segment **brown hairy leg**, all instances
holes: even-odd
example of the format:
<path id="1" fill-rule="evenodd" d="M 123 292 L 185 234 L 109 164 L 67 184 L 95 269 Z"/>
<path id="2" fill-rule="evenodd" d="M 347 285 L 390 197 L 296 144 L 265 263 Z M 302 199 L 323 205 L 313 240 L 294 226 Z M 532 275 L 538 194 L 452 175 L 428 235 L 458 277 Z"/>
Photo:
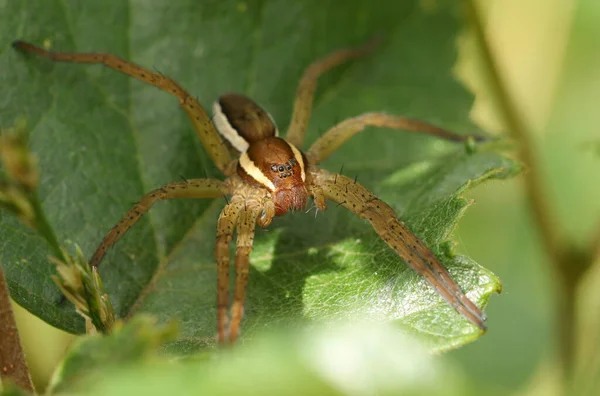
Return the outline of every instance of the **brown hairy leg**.
<path id="1" fill-rule="evenodd" d="M 434 254 L 399 220 L 391 207 L 379 199 L 370 191 L 355 181 L 339 174 L 334 174 L 321 170 L 312 170 L 311 175 L 314 185 L 311 190 L 315 197 L 315 204 L 323 210 L 325 206 L 325 197 L 343 206 L 360 217 L 369 221 L 381 238 L 412 268 L 424 277 L 427 281 L 449 304 L 472 323 L 485 331 L 485 314 L 470 300 L 466 296 Z"/>
<path id="2" fill-rule="evenodd" d="M 243 198 L 238 195 L 234 195 L 229 203 L 223 209 L 219 217 L 217 224 L 217 235 L 215 249 L 215 255 L 217 263 L 217 338 L 219 343 L 225 343 L 227 336 L 227 312 L 229 308 L 229 266 L 230 260 L 229 249 L 229 245 L 239 222 L 239 218 L 244 209 L 244 205 Z"/>
<path id="3" fill-rule="evenodd" d="M 244 209 L 239 218 L 237 230 L 237 246 L 235 262 L 236 273 L 235 288 L 231 310 L 231 320 L 229 328 L 229 337 L 231 343 L 235 342 L 240 333 L 240 326 L 243 314 L 243 306 L 246 295 L 246 291 L 249 273 L 249 256 L 252 251 L 255 231 L 255 227 L 260 211 L 260 207 L 251 207 L 248 204 Z"/>
<path id="4" fill-rule="evenodd" d="M 484 140 L 483 136 L 460 135 L 419 120 L 377 112 L 371 112 L 347 119 L 330 128 L 326 133 L 313 143 L 307 153 L 307 156 L 315 163 L 322 161 L 334 152 L 349 139 L 369 126 L 394 129 L 408 131 L 432 135 L 446 140 L 459 142 L 468 140 L 470 138 L 477 140 Z"/>
<path id="5" fill-rule="evenodd" d="M 177 97 L 181 106 L 185 110 L 195 129 L 205 149 L 213 161 L 220 170 L 225 172 L 227 166 L 232 160 L 230 154 L 221 137 L 217 132 L 210 118 L 200 103 L 173 80 L 159 73 L 153 72 L 136 64 L 124 60 L 112 54 L 106 53 L 73 53 L 48 51 L 23 41 L 15 41 L 12 46 L 20 51 L 32 53 L 48 58 L 53 61 L 78 63 L 101 64 L 154 86 Z"/>
<path id="6" fill-rule="evenodd" d="M 299 148 L 302 147 L 303 142 L 311 112 L 318 78 L 326 72 L 350 60 L 362 57 L 366 55 L 370 52 L 379 44 L 379 40 L 372 40 L 360 47 L 347 49 L 343 49 L 335 51 L 325 57 L 314 62 L 306 68 L 297 88 L 292 117 L 287 131 L 286 140 Z"/>
<path id="7" fill-rule="evenodd" d="M 179 198 L 211 198 L 218 197 L 228 192 L 228 188 L 223 182 L 213 179 L 192 179 L 186 181 L 169 183 L 143 196 L 127 213 L 118 224 L 113 227 L 103 239 L 92 257 L 90 261 L 90 266 L 97 267 L 109 248 L 119 240 L 139 219 L 142 215 L 148 211 L 157 200 L 165 200 Z"/>

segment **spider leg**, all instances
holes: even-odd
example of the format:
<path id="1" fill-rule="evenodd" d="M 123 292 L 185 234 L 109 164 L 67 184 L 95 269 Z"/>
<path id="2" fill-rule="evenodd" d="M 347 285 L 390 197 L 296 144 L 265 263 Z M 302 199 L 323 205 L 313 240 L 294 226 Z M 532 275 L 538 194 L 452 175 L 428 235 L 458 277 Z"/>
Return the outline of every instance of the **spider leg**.
<path id="1" fill-rule="evenodd" d="M 246 290 L 249 272 L 249 256 L 252 250 L 256 223 L 260 212 L 257 208 L 248 208 L 244 210 L 240 216 L 237 229 L 237 248 L 235 261 L 236 273 L 235 288 L 233 300 L 231 308 L 231 319 L 229 335 L 231 344 L 239 337 L 241 320 L 243 315 L 243 306 L 246 295 Z"/>
<path id="2" fill-rule="evenodd" d="M 217 236 L 215 248 L 215 255 L 217 263 L 217 338 L 219 343 L 224 343 L 226 339 L 227 315 L 227 311 L 229 307 L 229 264 L 230 260 L 229 249 L 229 245 L 232 240 L 234 232 L 239 221 L 240 214 L 244 208 L 244 204 L 239 196 L 233 196 L 229 204 L 225 206 L 220 215 L 217 224 Z"/>
<path id="3" fill-rule="evenodd" d="M 119 240 L 140 218 L 145 213 L 146 213 L 157 200 L 164 200 L 178 198 L 208 198 L 221 196 L 227 189 L 226 185 L 221 181 L 213 179 L 191 179 L 186 181 L 169 183 L 143 196 L 140 201 L 132 207 L 118 224 L 113 227 L 103 239 L 92 257 L 90 261 L 91 266 L 97 267 L 109 248 Z"/>
<path id="4" fill-rule="evenodd" d="M 366 127 L 371 126 L 417 132 L 432 135 L 447 140 L 460 142 L 465 141 L 471 137 L 477 140 L 483 140 L 481 136 L 460 135 L 443 129 L 422 121 L 415 119 L 375 112 L 364 114 L 344 120 L 331 128 L 322 136 L 312 144 L 307 154 L 313 163 L 317 163 L 325 159 L 340 147 L 344 143 L 359 132 L 363 131 Z"/>
<path id="5" fill-rule="evenodd" d="M 24 41 L 14 41 L 13 47 L 24 52 L 28 52 L 51 59 L 52 61 L 80 63 L 101 64 L 154 86 L 177 97 L 181 106 L 185 110 L 195 129 L 197 134 L 210 157 L 219 169 L 224 172 L 227 166 L 231 161 L 231 156 L 221 137 L 217 132 L 210 118 L 200 103 L 173 80 L 159 73 L 154 72 L 133 63 L 124 60 L 112 54 L 106 53 L 72 53 L 47 51 Z"/>
<path id="6" fill-rule="evenodd" d="M 289 142 L 298 147 L 302 146 L 303 141 L 312 108 L 318 78 L 327 71 L 346 62 L 366 55 L 371 51 L 379 44 L 379 40 L 372 40 L 360 47 L 338 50 L 314 62 L 306 68 L 297 88 L 293 113 L 286 138 Z"/>
<path id="7" fill-rule="evenodd" d="M 332 174 L 322 170 L 312 171 L 313 182 L 316 186 L 310 190 L 315 196 L 315 200 L 324 204 L 323 198 L 327 198 L 343 206 L 360 217 L 369 221 L 381 238 L 412 268 L 424 277 L 431 286 L 457 311 L 472 323 L 485 331 L 486 315 L 468 298 L 454 281 L 448 272 L 435 256 L 402 222 L 398 220 L 392 208 L 378 198 L 369 190 L 345 176 Z"/>

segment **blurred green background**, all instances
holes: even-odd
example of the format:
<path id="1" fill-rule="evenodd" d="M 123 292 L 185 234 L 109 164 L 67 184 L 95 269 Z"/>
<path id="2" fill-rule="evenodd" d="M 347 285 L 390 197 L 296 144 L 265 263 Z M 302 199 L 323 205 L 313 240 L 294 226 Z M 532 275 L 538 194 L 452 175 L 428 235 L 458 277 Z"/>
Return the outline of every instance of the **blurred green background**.
<path id="1" fill-rule="evenodd" d="M 535 142 L 545 184 L 545 192 L 565 234 L 582 245 L 586 244 L 600 225 L 600 134 L 596 128 L 600 123 L 600 56 L 597 48 L 600 36 L 600 6 L 598 0 L 479 0 L 486 16 L 488 37 L 512 96 L 535 137 Z M 447 355 L 469 378 L 494 394 L 550 395 L 559 393 L 556 365 L 557 350 L 555 326 L 556 286 L 525 200 L 522 176 L 508 181 L 496 181 L 481 185 L 467 193 L 476 202 L 466 213 L 455 233 L 459 251 L 465 253 L 497 274 L 503 282 L 504 289 L 502 295 L 492 297 L 487 309 L 490 331 L 479 340 Z M 600 383 L 600 362 L 598 344 L 600 340 L 600 262 L 587 275 L 578 293 L 579 298 L 577 331 L 579 356 L 577 376 L 582 388 L 593 393 Z M 40 390 L 73 338 L 43 323 L 16 306 L 22 338 L 35 380 Z M 459 41 L 461 55 L 455 73 L 476 96 L 472 117 L 484 129 L 498 133 L 505 130 L 493 105 L 472 38 L 465 34 Z"/>

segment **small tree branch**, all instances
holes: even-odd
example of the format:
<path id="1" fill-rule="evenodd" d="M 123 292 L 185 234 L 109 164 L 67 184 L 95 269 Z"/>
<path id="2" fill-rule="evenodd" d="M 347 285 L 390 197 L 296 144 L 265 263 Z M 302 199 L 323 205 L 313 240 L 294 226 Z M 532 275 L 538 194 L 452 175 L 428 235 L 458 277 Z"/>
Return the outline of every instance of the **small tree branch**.
<path id="1" fill-rule="evenodd" d="M 4 274 L 0 265 L 0 377 L 3 379 L 9 379 L 19 386 L 28 391 L 34 392 L 33 385 L 20 341 L 12 308 L 7 285 L 5 281 Z"/>
<path id="2" fill-rule="evenodd" d="M 483 24 L 474 0 L 465 0 L 468 18 L 481 53 L 482 59 L 488 73 L 490 87 L 495 95 L 498 109 L 510 134 L 519 144 L 518 155 L 528 168 L 524 174 L 526 195 L 529 207 L 541 238 L 542 246 L 547 253 L 551 269 L 553 273 L 559 294 L 556 313 L 560 356 L 559 364 L 565 381 L 569 379 L 573 366 L 575 351 L 575 325 L 576 291 L 580 280 L 600 251 L 600 234 L 593 240 L 595 245 L 585 252 L 579 249 L 561 234 L 557 218 L 546 198 L 538 162 L 536 158 L 533 142 L 527 126 L 515 103 L 511 98 L 492 54 L 484 31 Z"/>
<path id="3" fill-rule="evenodd" d="M 596 228 L 595 233 L 592 237 L 592 239 L 590 243 L 590 250 L 592 253 L 591 264 L 600 261 L 600 224 L 598 224 Z"/>
<path id="4" fill-rule="evenodd" d="M 481 17 L 474 0 L 466 0 L 469 20 L 479 47 L 483 61 L 488 72 L 488 81 L 495 96 L 494 98 L 497 102 L 497 107 L 503 117 L 509 134 L 519 143 L 518 154 L 520 159 L 526 164 L 527 168 L 524 174 L 526 193 L 529 205 L 533 215 L 533 219 L 537 224 L 543 243 L 551 258 L 557 258 L 562 256 L 561 246 L 559 242 L 561 239 L 554 214 L 545 198 L 542 180 L 535 154 L 532 140 L 528 132 L 527 126 L 510 95 L 499 71 L 485 34 Z"/>

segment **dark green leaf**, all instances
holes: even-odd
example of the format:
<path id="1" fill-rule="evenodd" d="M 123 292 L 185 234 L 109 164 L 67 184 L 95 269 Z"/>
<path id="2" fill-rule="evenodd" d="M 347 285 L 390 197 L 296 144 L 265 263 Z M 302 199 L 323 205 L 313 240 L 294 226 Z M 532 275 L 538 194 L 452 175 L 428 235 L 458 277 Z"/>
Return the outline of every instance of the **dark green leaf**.
<path id="1" fill-rule="evenodd" d="M 425 9 L 418 1 L 345 2 L 344 8 L 318 1 L 206 2 L 155 0 L 128 4 L 28 1 L 10 1 L 4 12 L 11 15 L 0 31 L 0 84 L 3 94 L 0 121 L 9 125 L 21 115 L 29 121 L 31 148 L 40 158 L 40 198 L 60 241 L 73 239 L 90 256 L 105 234 L 145 192 L 181 177 L 219 177 L 174 97 L 100 66 L 58 64 L 13 52 L 8 45 L 17 38 L 67 51 L 108 51 L 159 71 L 177 80 L 208 107 L 221 92 L 238 91 L 253 97 L 273 114 L 282 130 L 289 121 L 296 84 L 305 66 L 334 49 L 359 44 L 378 34 L 384 42 L 372 56 L 347 64 L 326 75 L 319 84 L 308 142 L 341 119 L 368 111 L 383 111 L 417 117 L 457 131 L 474 132 L 467 118 L 472 99 L 450 74 L 456 56 L 455 39 L 459 26 L 456 9 L 443 1 Z M 367 225 L 340 208 L 331 207 L 324 213 L 298 213 L 275 220 L 270 229 L 257 231 L 244 326 L 246 335 L 279 322 L 357 318 L 395 321 L 424 339 L 432 349 L 448 349 L 475 338 L 481 333 L 458 315 L 380 241 Z M 445 242 L 468 203 L 457 195 L 472 183 L 513 174 L 518 167 L 490 149 L 467 150 L 462 146 L 408 133 L 370 130 L 343 146 L 323 167 L 335 171 L 340 168 L 382 196 L 435 251 L 473 300 L 482 305 L 500 286 L 496 277 L 466 257 L 454 257 Z M 99 270 L 117 313 L 123 318 L 139 311 L 157 314 L 161 321 L 176 318 L 182 322 L 182 336 L 170 349 L 185 353 L 213 342 L 215 331 L 216 269 L 213 256 L 216 218 L 225 200 L 159 202 L 108 254 Z M 83 331 L 83 323 L 49 279 L 52 269 L 44 241 L 6 214 L 0 213 L 0 252 L 12 295 L 20 304 L 53 325 L 75 333 Z"/>

